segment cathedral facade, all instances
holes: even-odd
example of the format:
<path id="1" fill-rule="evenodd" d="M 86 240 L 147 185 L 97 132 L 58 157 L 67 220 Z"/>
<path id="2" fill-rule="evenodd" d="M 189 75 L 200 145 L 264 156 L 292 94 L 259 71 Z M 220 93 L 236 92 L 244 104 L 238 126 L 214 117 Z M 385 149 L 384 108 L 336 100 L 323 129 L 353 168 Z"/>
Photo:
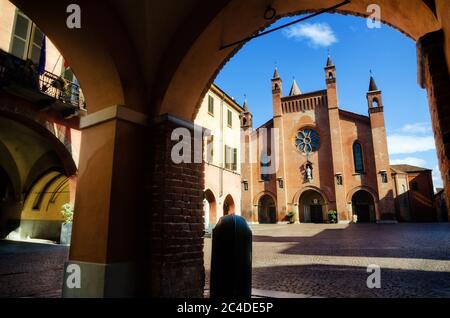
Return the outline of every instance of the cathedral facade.
<path id="1" fill-rule="evenodd" d="M 389 161 L 382 94 L 371 76 L 367 98 L 368 117 L 340 109 L 338 98 L 336 68 L 329 56 L 325 69 L 326 89 L 302 94 L 295 80 L 288 96 L 283 95 L 282 79 L 276 69 L 272 80 L 273 118 L 261 127 L 252 129 L 252 115 L 246 107 L 241 119 L 241 125 L 244 131 L 242 146 L 242 215 L 251 223 L 277 223 L 289 220 L 304 223 L 321 223 L 330 221 L 334 215 L 339 223 L 358 222 L 392 222 L 396 221 L 395 190 Z"/>

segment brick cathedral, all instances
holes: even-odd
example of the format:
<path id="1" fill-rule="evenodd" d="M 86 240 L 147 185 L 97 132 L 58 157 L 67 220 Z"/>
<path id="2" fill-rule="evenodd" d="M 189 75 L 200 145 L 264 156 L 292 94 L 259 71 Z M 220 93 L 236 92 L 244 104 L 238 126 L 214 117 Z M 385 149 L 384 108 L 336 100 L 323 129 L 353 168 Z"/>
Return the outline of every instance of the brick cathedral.
<path id="1" fill-rule="evenodd" d="M 389 162 L 382 93 L 378 88 L 373 77 L 371 77 L 367 97 L 368 117 L 341 109 L 338 100 L 336 68 L 330 56 L 324 69 L 326 89 L 303 94 L 295 80 L 288 96 L 283 96 L 282 80 L 276 68 L 272 80 L 273 118 L 261 127 L 252 129 L 252 116 L 247 107 L 242 116 L 241 125 L 244 131 L 242 166 L 242 215 L 251 223 L 274 223 L 286 221 L 288 213 L 299 223 L 319 223 L 328 222 L 329 211 L 337 211 L 338 222 L 394 222 L 400 220 L 412 221 L 411 209 L 400 209 L 397 199 L 403 195 L 402 181 Z M 430 188 L 422 186 L 425 191 L 424 199 L 425 205 L 421 211 L 429 218 L 434 213 L 432 180 Z M 431 181 L 431 172 L 424 169 L 410 169 L 430 176 L 425 179 Z M 407 189 L 409 189 L 409 182 L 406 177 Z M 263 146 L 266 139 L 267 147 Z"/>

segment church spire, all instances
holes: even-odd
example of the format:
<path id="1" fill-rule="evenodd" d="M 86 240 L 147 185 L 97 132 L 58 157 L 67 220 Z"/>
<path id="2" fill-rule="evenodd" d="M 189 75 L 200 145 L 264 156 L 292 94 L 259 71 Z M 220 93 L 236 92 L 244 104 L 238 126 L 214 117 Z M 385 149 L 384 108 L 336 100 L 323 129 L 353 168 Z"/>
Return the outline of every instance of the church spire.
<path id="1" fill-rule="evenodd" d="M 331 56 L 329 53 L 328 57 L 326 67 L 330 67 L 334 66 L 333 62 L 331 58 Z"/>
<path id="2" fill-rule="evenodd" d="M 370 77 L 369 92 L 376 91 L 378 91 L 378 88 L 374 79 L 372 75 Z"/>
<path id="3" fill-rule="evenodd" d="M 295 96 L 300 95 L 302 94 L 298 85 L 295 79 L 294 80 L 289 96 Z"/>
<path id="4" fill-rule="evenodd" d="M 276 67 L 274 72 L 273 79 L 280 79 L 280 74 L 279 76 L 278 68 Z"/>
<path id="5" fill-rule="evenodd" d="M 249 110 L 248 101 L 246 95 L 245 98 L 243 106 L 244 112 L 248 112 Z"/>

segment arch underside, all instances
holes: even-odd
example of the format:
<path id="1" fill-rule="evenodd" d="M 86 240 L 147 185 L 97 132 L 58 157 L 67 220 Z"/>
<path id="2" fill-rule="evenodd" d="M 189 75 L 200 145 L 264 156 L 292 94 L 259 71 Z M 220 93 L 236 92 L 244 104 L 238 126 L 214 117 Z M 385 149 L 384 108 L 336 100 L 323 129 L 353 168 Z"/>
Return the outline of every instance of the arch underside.
<path id="1" fill-rule="evenodd" d="M 83 9 L 83 27 L 75 32 L 68 32 L 65 23 L 65 10 L 70 1 L 66 0 L 56 2 L 49 0 L 36 1 L 14 0 L 12 2 L 28 15 L 49 37 L 69 61 L 79 80 L 91 112 L 114 105 L 123 105 L 144 113 L 155 114 L 169 113 L 191 121 L 196 116 L 196 109 L 213 80 L 224 65 L 238 52 L 242 45 L 221 50 L 222 46 L 248 37 L 266 28 L 280 18 L 320 10 L 330 6 L 328 0 L 304 1 L 275 1 L 271 4 L 277 11 L 277 17 L 269 22 L 263 18 L 267 3 L 259 0 L 231 0 L 184 2 L 174 1 L 133 3 L 132 7 L 123 1 L 96 1 L 80 0 L 79 4 Z M 421 0 L 408 0 L 408 10 L 400 10 L 404 2 L 400 0 L 374 0 L 373 4 L 379 4 L 382 9 L 381 20 L 415 40 L 427 33 L 440 29 L 440 23 L 428 6 Z M 349 4 L 339 9 L 338 13 L 367 17 L 367 0 L 354 0 Z M 145 25 L 149 21 L 159 21 L 150 28 Z M 169 17 L 163 22 L 159 17 Z"/>

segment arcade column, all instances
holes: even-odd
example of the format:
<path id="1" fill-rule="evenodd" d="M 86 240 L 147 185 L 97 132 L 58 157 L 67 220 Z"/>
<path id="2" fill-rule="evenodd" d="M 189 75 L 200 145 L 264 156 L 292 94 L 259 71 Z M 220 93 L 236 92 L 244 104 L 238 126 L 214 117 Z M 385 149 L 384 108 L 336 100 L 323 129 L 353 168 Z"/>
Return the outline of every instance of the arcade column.
<path id="1" fill-rule="evenodd" d="M 174 164 L 171 159 L 171 150 L 174 143 L 171 139 L 173 128 L 181 127 L 194 132 L 194 125 L 168 116 L 163 116 L 152 122 L 143 114 L 134 111 L 124 106 L 113 106 L 87 116 L 82 121 L 82 137 L 73 229 L 69 260 L 66 265 L 62 297 L 81 297 L 98 298 L 147 296 L 158 297 L 201 297 L 203 293 L 204 275 L 203 256 L 203 164 Z M 80 271 L 80 285 L 74 284 L 74 268 Z"/>

